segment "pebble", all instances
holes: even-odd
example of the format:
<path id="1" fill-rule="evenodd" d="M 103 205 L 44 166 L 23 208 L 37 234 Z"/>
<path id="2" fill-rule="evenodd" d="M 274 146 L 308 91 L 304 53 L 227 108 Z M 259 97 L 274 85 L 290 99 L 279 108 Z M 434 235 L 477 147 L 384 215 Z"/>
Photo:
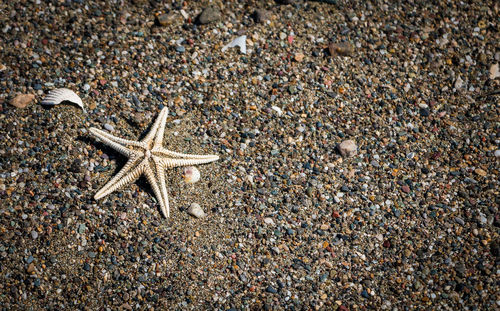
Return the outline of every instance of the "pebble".
<path id="1" fill-rule="evenodd" d="M 114 128 L 111 124 L 107 123 L 103 125 L 105 126 L 104 127 L 107 131 L 112 132 L 114 131 Z"/>
<path id="2" fill-rule="evenodd" d="M 215 7 L 206 7 L 200 14 L 197 19 L 198 23 L 203 25 L 207 24 L 220 20 L 221 16 L 221 13 L 219 9 Z"/>
<path id="3" fill-rule="evenodd" d="M 294 55 L 294 59 L 298 62 L 302 62 L 304 58 L 304 54 L 302 53 L 297 53 Z"/>
<path id="4" fill-rule="evenodd" d="M 269 285 L 266 289 L 266 292 L 276 294 L 278 291 L 273 287 Z"/>
<path id="5" fill-rule="evenodd" d="M 180 53 L 184 53 L 185 51 L 185 47 L 180 45 L 178 46 L 176 46 L 176 51 Z"/>
<path id="6" fill-rule="evenodd" d="M 455 79 L 454 88 L 457 90 L 461 89 L 463 87 L 464 83 L 464 82 L 460 76 L 458 76 L 456 80 Z"/>
<path id="7" fill-rule="evenodd" d="M 352 140 L 346 140 L 344 141 L 338 145 L 338 149 L 340 153 L 343 157 L 351 157 L 357 154 L 357 147 L 356 143 Z"/>
<path id="8" fill-rule="evenodd" d="M 500 75 L 499 64 L 497 63 L 492 65 L 491 64 L 489 71 L 489 77 L 492 81 L 493 80 L 497 78 L 500 77 Z"/>
<path id="9" fill-rule="evenodd" d="M 170 14 L 161 14 L 157 16 L 157 20 L 158 22 L 161 26 L 165 26 L 173 24 L 178 18 L 176 14 L 172 13 L 168 13 Z"/>
<path id="10" fill-rule="evenodd" d="M 166 305 L 179 309 L 193 309 L 320 310 L 408 309 L 496 309 L 499 247 L 498 174 L 499 151 L 497 109 L 499 78 L 490 79 L 492 66 L 500 62 L 494 0 L 429 5 L 421 1 L 346 4 L 341 1 L 291 1 L 293 5 L 277 6 L 275 1 L 211 1 L 221 12 L 219 20 L 202 26 L 194 19 L 210 2 L 193 1 L 121 1 L 119 6 L 96 0 L 47 1 L 3 1 L 2 6 L 2 63 L 0 77 L 1 158 L 0 181 L 2 243 L 0 247 L 4 309 L 164 309 Z M 193 185 L 183 181 L 183 168 L 168 169 L 165 176 L 172 209 L 200 202 L 208 214 L 203 220 L 173 212 L 167 220 L 156 209 L 154 195 L 144 178 L 97 201 L 92 196 L 126 165 L 126 158 L 95 141 L 87 128 L 120 124 L 120 138 L 141 139 L 163 106 L 170 108 L 165 131 L 165 147 L 183 153 L 220 155 L 219 161 L 198 167 L 205 177 Z M 77 90 L 91 110 L 84 115 L 69 105 L 48 110 L 36 105 L 36 98 L 23 111 L 8 104 L 16 94 L 43 95 L 43 90 L 61 87 Z M 351 138 L 358 145 L 356 157 L 342 157 L 336 145 Z M 247 54 L 221 48 L 246 34 Z M 330 42 L 352 44 L 347 49 L 333 48 L 334 57 L 325 57 Z M 261 20 L 249 14 L 264 8 L 270 14 Z M 463 84 L 457 92 L 454 87 L 459 75 Z"/>
<path id="11" fill-rule="evenodd" d="M 31 94 L 18 94 L 20 95 L 16 95 L 9 103 L 11 105 L 17 108 L 24 108 L 35 99 L 35 95 Z"/>
<path id="12" fill-rule="evenodd" d="M 252 16 L 257 23 L 263 23 L 269 20 L 271 16 L 271 12 L 264 9 L 256 9 L 253 14 Z"/>
<path id="13" fill-rule="evenodd" d="M 480 168 L 476 168 L 474 172 L 478 175 L 483 177 L 487 175 L 487 172 L 484 170 Z"/>
<path id="14" fill-rule="evenodd" d="M 336 55 L 343 56 L 350 56 L 353 54 L 354 50 L 353 46 L 350 43 L 346 42 L 336 43 L 332 42 L 328 44 L 328 49 L 331 56 L 338 56 Z"/>
<path id="15" fill-rule="evenodd" d="M 38 232 L 34 231 L 31 231 L 31 235 L 33 239 L 37 239 L 38 237 Z"/>
<path id="16" fill-rule="evenodd" d="M 189 207 L 187 211 L 189 214 L 197 218 L 203 218 L 207 215 L 205 213 L 199 204 L 195 203 L 192 203 Z"/>

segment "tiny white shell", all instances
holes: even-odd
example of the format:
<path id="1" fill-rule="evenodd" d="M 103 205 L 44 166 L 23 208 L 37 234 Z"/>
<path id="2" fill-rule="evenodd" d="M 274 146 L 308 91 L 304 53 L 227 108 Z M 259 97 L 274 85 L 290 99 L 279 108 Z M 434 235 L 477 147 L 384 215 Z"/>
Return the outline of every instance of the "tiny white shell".
<path id="1" fill-rule="evenodd" d="M 206 214 L 205 213 L 199 204 L 195 203 L 192 203 L 188 209 L 187 212 L 191 215 L 197 218 L 201 218 L 205 217 Z"/>
<path id="2" fill-rule="evenodd" d="M 61 88 L 57 89 L 51 90 L 41 103 L 43 105 L 57 105 L 65 101 L 68 101 L 73 103 L 77 105 L 81 108 L 82 108 L 84 112 L 86 112 L 82 101 L 80 97 L 73 91 L 69 89 L 65 88 Z"/>
<path id="3" fill-rule="evenodd" d="M 188 183 L 195 183 L 200 180 L 200 173 L 198 169 L 196 167 L 192 166 L 189 166 L 184 168 L 184 172 L 183 177 L 185 182 Z"/>
<path id="4" fill-rule="evenodd" d="M 239 37 L 238 37 L 228 44 L 226 45 L 222 48 L 222 52 L 224 52 L 229 48 L 235 47 L 238 46 L 240 47 L 240 52 L 244 54 L 246 54 L 246 35 L 244 35 Z"/>

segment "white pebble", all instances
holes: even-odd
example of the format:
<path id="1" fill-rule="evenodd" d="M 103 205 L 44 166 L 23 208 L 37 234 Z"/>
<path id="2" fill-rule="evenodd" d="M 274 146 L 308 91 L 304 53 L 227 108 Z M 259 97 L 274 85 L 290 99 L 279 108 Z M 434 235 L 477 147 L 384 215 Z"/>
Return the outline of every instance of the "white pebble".
<path id="1" fill-rule="evenodd" d="M 107 123 L 104 125 L 104 127 L 107 131 L 112 132 L 114 131 L 114 128 L 111 124 Z"/>
<path id="2" fill-rule="evenodd" d="M 264 223 L 268 224 L 269 225 L 274 225 L 274 222 L 272 218 L 271 218 L 268 217 L 264 218 Z"/>
<path id="3" fill-rule="evenodd" d="M 494 153 L 495 157 L 500 157 L 500 149 L 497 149 Z"/>
<path id="4" fill-rule="evenodd" d="M 192 203 L 188 209 L 188 213 L 193 216 L 197 218 L 204 218 L 206 214 L 205 213 L 199 204 L 195 203 Z"/>
<path id="5" fill-rule="evenodd" d="M 349 157 L 353 156 L 357 154 L 357 147 L 356 143 L 352 140 L 347 140 L 338 145 L 338 149 L 340 153 L 343 157 Z"/>

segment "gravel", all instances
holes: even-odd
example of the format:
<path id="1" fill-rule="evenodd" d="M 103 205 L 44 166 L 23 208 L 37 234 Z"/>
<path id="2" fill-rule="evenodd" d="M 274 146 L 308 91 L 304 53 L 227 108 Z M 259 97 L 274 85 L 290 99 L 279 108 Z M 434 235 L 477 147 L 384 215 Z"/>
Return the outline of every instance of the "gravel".
<path id="1" fill-rule="evenodd" d="M 491 310 L 498 308 L 499 234 L 499 79 L 495 65 L 500 62 L 498 47 L 498 9 L 493 1 L 417 3 L 321 1 L 215 2 L 210 10 L 202 2 L 125 1 L 118 3 L 93 1 L 2 1 L 0 67 L 0 246 L 0 303 L 5 310 L 79 309 L 158 309 L 203 310 L 347 310 L 380 309 Z M 149 184 L 141 179 L 96 202 L 92 196 L 126 164 L 126 158 L 90 137 L 89 127 L 104 128 L 125 139 L 141 139 L 163 106 L 169 106 L 165 147 L 179 152 L 220 155 L 218 162 L 197 167 L 202 178 L 195 184 L 184 183 L 182 169 L 171 169 L 166 177 L 171 209 L 171 218 L 163 219 Z M 76 91 L 88 108 L 86 113 L 71 104 L 44 108 L 37 103 L 52 89 L 63 87 Z M 35 99 L 22 110 L 9 104 L 18 94 L 33 94 Z M 336 146 L 347 140 L 355 141 L 357 153 L 343 158 Z M 247 54 L 222 46 L 245 34 Z M 186 209 L 196 201 L 205 212 L 203 220 L 190 216 Z M 204 24 L 196 18 L 208 10 L 216 13 Z M 336 47 L 330 56 L 329 44 L 345 44 L 347 53 Z M 255 10 L 267 10 L 263 21 L 254 17 Z"/>

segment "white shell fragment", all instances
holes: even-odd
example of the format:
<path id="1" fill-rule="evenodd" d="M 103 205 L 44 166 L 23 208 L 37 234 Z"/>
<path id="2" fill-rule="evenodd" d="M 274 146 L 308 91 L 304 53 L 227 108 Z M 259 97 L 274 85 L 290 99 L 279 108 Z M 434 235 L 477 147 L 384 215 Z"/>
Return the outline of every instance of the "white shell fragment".
<path id="1" fill-rule="evenodd" d="M 188 209 L 187 212 L 191 215 L 197 218 L 204 218 L 206 214 L 205 213 L 199 204 L 195 203 L 192 203 Z"/>
<path id="2" fill-rule="evenodd" d="M 192 166 L 189 166 L 184 168 L 183 178 L 186 183 L 195 183 L 200 180 L 200 173 L 198 169 L 196 167 Z"/>
<path id="3" fill-rule="evenodd" d="M 244 35 L 239 37 L 238 37 L 228 44 L 226 45 L 222 48 L 222 52 L 224 52 L 229 48 L 235 47 L 238 46 L 240 47 L 240 52 L 244 54 L 246 54 L 246 35 Z"/>
<path id="4" fill-rule="evenodd" d="M 65 88 L 61 88 L 57 89 L 51 90 L 41 103 L 43 105 L 57 105 L 61 103 L 66 101 L 71 102 L 77 105 L 81 108 L 86 112 L 82 101 L 80 97 L 73 91 L 69 89 Z"/>

